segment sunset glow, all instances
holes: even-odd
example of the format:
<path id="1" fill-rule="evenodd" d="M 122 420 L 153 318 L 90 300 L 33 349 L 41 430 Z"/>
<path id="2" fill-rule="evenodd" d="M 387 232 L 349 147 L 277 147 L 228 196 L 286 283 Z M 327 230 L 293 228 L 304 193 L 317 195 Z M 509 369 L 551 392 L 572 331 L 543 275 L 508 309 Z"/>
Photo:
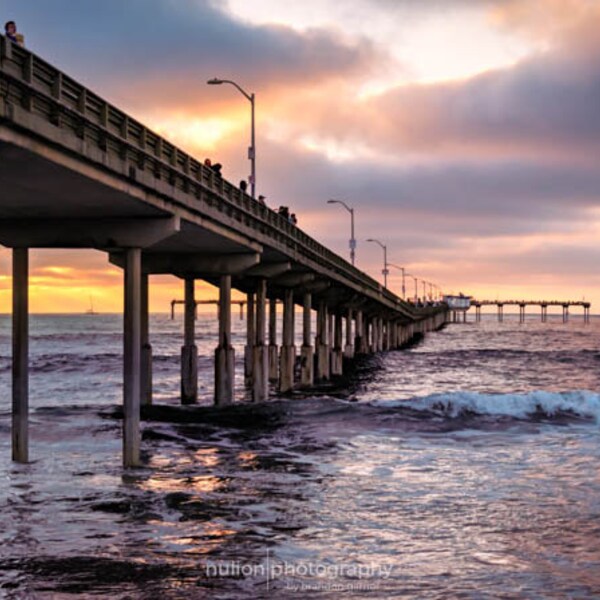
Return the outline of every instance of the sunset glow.
<path id="1" fill-rule="evenodd" d="M 175 4 L 162 0 L 121 4 L 111 1 L 85 9 L 62 0 L 26 3 L 8 0 L 4 9 L 19 22 L 32 49 L 201 160 L 208 156 L 224 164 L 224 176 L 235 184 L 248 177 L 249 107 L 245 99 L 230 87 L 205 85 L 210 77 L 234 78 L 257 95 L 258 187 L 270 206 L 289 205 L 299 217 L 299 227 L 343 256 L 347 256 L 348 228 L 345 215 L 324 203 L 330 197 L 344 198 L 357 209 L 358 266 L 380 279 L 380 250 L 362 241 L 371 235 L 387 241 L 391 261 L 448 290 L 490 297 L 515 296 L 587 299 L 600 304 L 597 238 L 600 229 L 598 149 L 598 77 L 600 6 L 595 0 L 487 0 L 475 3 L 367 0 L 337 1 L 230 0 L 222 7 L 199 0 Z M 119 312 L 122 306 L 122 273 L 97 251 L 32 251 L 31 301 L 34 312 L 81 312 L 92 297 L 99 312 Z M 182 296 L 182 283 L 173 277 L 153 278 L 151 310 L 168 311 L 170 300 Z M 10 312 L 10 252 L 0 250 L 0 311 Z M 214 288 L 198 283 L 200 297 L 215 297 Z M 104 27 L 102 39 L 87 35 L 98 22 Z M 68 9 L 71 23 L 53 19 Z M 389 278 L 393 291 L 400 293 L 398 276 Z M 160 40 L 145 30 L 161 29 Z"/>

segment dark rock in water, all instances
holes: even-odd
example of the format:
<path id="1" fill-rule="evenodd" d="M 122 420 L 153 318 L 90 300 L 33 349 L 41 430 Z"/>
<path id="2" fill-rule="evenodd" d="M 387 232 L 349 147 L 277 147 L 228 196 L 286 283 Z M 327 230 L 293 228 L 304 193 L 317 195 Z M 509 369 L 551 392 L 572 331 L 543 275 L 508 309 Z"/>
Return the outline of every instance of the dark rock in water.
<path id="1" fill-rule="evenodd" d="M 131 503 L 126 500 L 121 501 L 111 501 L 96 503 L 90 506 L 91 510 L 95 511 L 104 512 L 110 513 L 121 514 L 129 513 L 131 509 Z"/>

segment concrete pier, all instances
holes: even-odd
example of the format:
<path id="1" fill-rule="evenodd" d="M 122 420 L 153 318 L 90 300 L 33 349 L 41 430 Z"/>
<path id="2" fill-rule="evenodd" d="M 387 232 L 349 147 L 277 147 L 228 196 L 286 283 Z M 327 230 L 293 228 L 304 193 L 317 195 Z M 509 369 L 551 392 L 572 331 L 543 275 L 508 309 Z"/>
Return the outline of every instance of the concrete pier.
<path id="1" fill-rule="evenodd" d="M 268 349 L 265 336 L 266 320 L 267 290 L 267 280 L 263 278 L 258 280 L 257 284 L 255 314 L 255 337 L 253 350 L 252 379 L 252 398 L 254 402 L 266 400 L 268 396 L 268 386 L 269 364 Z"/>
<path id="2" fill-rule="evenodd" d="M 316 374 L 315 378 L 319 381 L 328 380 L 330 377 L 330 356 L 328 332 L 328 308 L 325 301 L 320 301 L 317 313 L 317 328 L 315 344 L 317 355 Z"/>
<path id="3" fill-rule="evenodd" d="M 13 293 L 12 340 L 13 353 L 12 376 L 12 460 L 25 464 L 29 459 L 28 447 L 29 379 L 29 253 L 27 248 L 14 248 L 12 252 L 13 266 L 13 281 L 12 285 Z"/>
<path id="4" fill-rule="evenodd" d="M 152 364 L 153 358 L 153 353 L 149 333 L 150 326 L 149 321 L 149 275 L 142 272 L 141 281 L 141 383 L 141 404 L 148 406 L 152 404 L 153 390 L 153 368 Z"/>
<path id="5" fill-rule="evenodd" d="M 255 327 L 255 310 L 254 293 L 250 292 L 247 295 L 247 311 L 246 344 L 244 350 L 244 372 L 246 385 L 251 386 L 252 384 L 252 373 L 254 349 L 254 345 L 256 336 Z"/>
<path id="6" fill-rule="evenodd" d="M 221 275 L 220 280 L 219 313 L 219 343 L 215 353 L 215 394 L 214 396 L 216 405 L 225 405 L 233 402 L 234 392 L 235 355 L 231 342 L 231 275 Z"/>
<path id="7" fill-rule="evenodd" d="M 364 315 L 362 310 L 357 310 L 356 315 L 355 326 L 356 330 L 355 337 L 355 354 L 361 355 L 367 353 L 368 342 L 366 337 L 365 326 L 365 322 Z"/>
<path id="8" fill-rule="evenodd" d="M 345 328 L 346 338 L 344 350 L 344 358 L 350 359 L 354 357 L 355 351 L 354 347 L 353 328 L 352 326 L 353 322 L 353 311 L 350 307 L 347 311 L 346 320 L 346 326 Z"/>
<path id="9" fill-rule="evenodd" d="M 311 293 L 305 293 L 303 299 L 303 343 L 301 349 L 301 370 L 300 383 L 303 388 L 311 387 L 314 383 L 314 350 L 312 345 L 311 330 L 311 320 L 312 298 Z"/>
<path id="10" fill-rule="evenodd" d="M 198 394 L 197 353 L 194 324 L 197 303 L 193 296 L 194 279 L 219 285 L 219 334 L 215 357 L 214 401 L 218 406 L 233 402 L 235 389 L 234 352 L 232 345 L 231 287 L 245 294 L 250 291 L 245 366 L 255 401 L 267 398 L 267 377 L 279 380 L 279 388 L 286 393 L 294 388 L 294 301 L 304 303 L 301 383 L 309 387 L 315 379 L 330 379 L 333 356 L 333 373 L 341 373 L 341 357 L 378 350 L 384 340 L 381 318 L 406 324 L 405 336 L 434 327 L 437 319 L 446 319 L 448 305 L 418 306 L 404 300 L 264 205 L 252 199 L 224 178 L 216 178 L 213 171 L 47 62 L 23 47 L 1 53 L 0 77 L 5 94 L 0 97 L 0 172 L 3 188 L 15 192 L 3 194 L 0 203 L 0 244 L 13 250 L 12 450 L 15 461 L 28 461 L 28 248 L 92 249 L 106 253 L 110 262 L 124 269 L 123 426 L 123 466 L 132 468 L 140 464 L 140 405 L 152 403 L 152 357 L 148 303 L 148 284 L 150 275 L 173 275 L 185 281 L 184 339 L 181 354 L 181 402 L 196 402 Z M 275 298 L 284 296 L 283 347 L 277 357 Z M 268 361 L 265 340 L 266 283 L 270 294 Z M 311 337 L 311 310 L 318 306 L 316 348 Z M 0 34 L 0 51 L 11 47 Z M 335 333 L 330 331 L 331 315 L 335 315 Z M 343 318 L 347 320 L 344 346 Z M 172 301 L 172 316 L 179 301 Z"/>
<path id="11" fill-rule="evenodd" d="M 141 336 L 141 251 L 138 247 L 125 250 L 124 319 L 124 392 L 123 415 L 123 464 L 125 468 L 140 466 L 140 424 Z"/>
<path id="12" fill-rule="evenodd" d="M 181 404 L 193 404 L 197 402 L 198 390 L 198 351 L 195 342 L 195 312 L 196 308 L 195 297 L 195 282 L 193 278 L 185 278 L 184 341 L 181 351 Z"/>
<path id="13" fill-rule="evenodd" d="M 269 300 L 269 346 L 268 350 L 269 354 L 269 381 L 273 382 L 277 382 L 279 378 L 279 360 L 277 338 L 277 299 L 274 297 Z"/>
<path id="14" fill-rule="evenodd" d="M 341 376 L 343 372 L 343 355 L 342 342 L 343 338 L 342 325 L 342 317 L 341 313 L 336 313 L 334 317 L 334 340 L 333 349 L 331 355 L 332 358 L 331 363 L 331 376 Z"/>
<path id="15" fill-rule="evenodd" d="M 294 298 L 292 289 L 286 289 L 284 293 L 283 331 L 281 352 L 280 359 L 280 375 L 279 392 L 286 393 L 292 390 L 294 385 L 294 371 L 295 357 L 294 334 Z"/>

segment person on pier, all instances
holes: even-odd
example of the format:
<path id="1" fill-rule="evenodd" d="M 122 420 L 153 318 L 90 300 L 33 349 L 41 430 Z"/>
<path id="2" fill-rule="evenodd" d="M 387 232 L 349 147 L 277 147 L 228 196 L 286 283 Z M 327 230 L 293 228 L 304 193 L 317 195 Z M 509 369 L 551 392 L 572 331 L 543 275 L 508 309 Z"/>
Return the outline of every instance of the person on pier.
<path id="1" fill-rule="evenodd" d="M 17 27 L 15 21 L 10 21 L 6 22 L 5 27 L 5 33 L 6 37 L 10 39 L 13 42 L 21 46 L 25 45 L 24 44 L 24 38 L 22 34 L 17 33 Z"/>

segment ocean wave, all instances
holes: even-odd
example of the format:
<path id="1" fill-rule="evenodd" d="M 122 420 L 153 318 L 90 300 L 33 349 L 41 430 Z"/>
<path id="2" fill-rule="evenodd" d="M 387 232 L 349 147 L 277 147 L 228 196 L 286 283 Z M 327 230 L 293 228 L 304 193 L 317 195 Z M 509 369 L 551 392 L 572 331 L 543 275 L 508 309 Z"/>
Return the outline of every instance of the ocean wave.
<path id="1" fill-rule="evenodd" d="M 463 391 L 450 393 L 435 394 L 421 398 L 402 400 L 374 400 L 369 405 L 381 408 L 400 408 L 426 412 L 449 418 L 456 418 L 468 415 L 477 415 L 497 417 L 508 417 L 518 419 L 528 419 L 534 417 L 545 417 L 549 418 L 570 416 L 593 419 L 600 424 L 600 394 L 589 391 L 579 391 L 559 392 L 537 391 L 520 394 L 487 394 Z"/>

